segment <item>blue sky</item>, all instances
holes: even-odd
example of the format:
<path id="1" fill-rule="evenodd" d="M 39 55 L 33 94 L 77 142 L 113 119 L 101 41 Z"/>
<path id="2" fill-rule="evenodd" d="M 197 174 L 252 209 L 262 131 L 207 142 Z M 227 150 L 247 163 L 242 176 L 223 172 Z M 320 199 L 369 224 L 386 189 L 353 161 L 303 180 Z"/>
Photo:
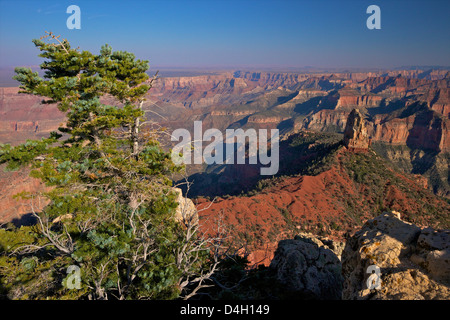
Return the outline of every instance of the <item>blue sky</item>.
<path id="1" fill-rule="evenodd" d="M 102 44 L 108 43 L 116 50 L 127 50 L 135 53 L 139 58 L 149 60 L 152 67 L 184 67 L 229 68 L 298 67 L 310 66 L 326 68 L 337 67 L 389 68 L 410 65 L 450 65 L 450 1 L 444 0 L 419 1 L 411 0 L 369 0 L 326 1 L 322 0 L 239 0 L 147 0 L 105 1 L 94 0 L 44 1 L 0 0 L 0 67 L 23 65 L 38 65 L 41 61 L 31 39 L 40 37 L 47 30 L 59 34 L 81 49 L 98 52 Z M 367 15 L 366 10 L 371 3 L 381 7 L 381 30 L 369 30 L 366 26 Z M 67 15 L 66 8 L 72 4 L 78 5 L 81 10 L 81 30 L 69 30 L 66 26 Z"/>

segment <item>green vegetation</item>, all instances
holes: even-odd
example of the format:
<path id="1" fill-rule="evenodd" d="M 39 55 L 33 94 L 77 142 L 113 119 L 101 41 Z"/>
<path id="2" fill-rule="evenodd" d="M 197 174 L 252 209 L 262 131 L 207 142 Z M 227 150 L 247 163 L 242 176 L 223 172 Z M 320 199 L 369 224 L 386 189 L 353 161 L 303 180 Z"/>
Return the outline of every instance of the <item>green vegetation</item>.
<path id="1" fill-rule="evenodd" d="M 292 136 L 292 138 L 288 140 L 289 146 L 289 158 L 282 160 L 286 163 L 283 171 L 287 173 L 291 170 L 297 171 L 297 174 L 304 175 L 310 175 L 314 176 L 330 169 L 334 161 L 337 152 L 342 146 L 342 135 L 333 133 L 319 133 L 305 132 Z M 298 163 L 298 165 L 293 168 L 289 164 L 293 163 Z M 304 160 L 299 162 L 298 159 Z"/>
<path id="2" fill-rule="evenodd" d="M 0 163 L 7 163 L 8 170 L 15 170 L 25 165 L 33 167 L 32 176 L 41 179 L 49 189 L 39 194 L 21 194 L 35 205 L 41 198 L 51 201 L 40 213 L 34 212 L 37 222 L 36 226 L 17 228 L 11 226 L 0 231 L 0 279 L 2 294 L 15 299 L 170 299 L 189 294 L 199 284 L 196 275 L 203 281 L 208 277 L 202 274 L 208 269 L 209 259 L 208 248 L 196 236 L 191 226 L 185 228 L 173 218 L 177 204 L 171 188 L 170 174 L 180 169 L 172 163 L 169 154 L 161 149 L 158 142 L 158 131 L 143 130 L 143 97 L 151 87 L 152 81 L 147 74 L 148 62 L 135 59 L 132 53 L 112 50 L 108 45 L 103 46 L 98 55 L 72 48 L 68 41 L 48 33 L 44 38 L 32 40 L 46 60 L 40 66 L 45 72 L 44 78 L 26 68 L 16 68 L 16 78 L 21 84 L 21 92 L 45 97 L 48 102 L 58 103 L 58 108 L 67 114 L 67 124 L 40 141 L 29 141 L 16 147 L 2 145 L 0 149 Z M 103 104 L 99 99 L 105 95 L 115 98 L 120 107 Z M 69 265 L 80 269 L 79 278 L 68 272 Z M 77 279 L 81 281 L 79 290 L 73 286 Z"/>
<path id="3" fill-rule="evenodd" d="M 400 145 L 398 146 L 388 144 L 380 142 L 375 142 L 372 146 L 377 153 L 385 159 L 389 161 L 391 165 L 401 170 L 406 173 L 419 174 L 428 179 L 428 183 L 435 194 L 440 195 L 445 195 L 450 192 L 449 168 L 450 160 L 450 153 L 438 152 L 431 150 L 412 149 L 407 146 Z"/>
<path id="4" fill-rule="evenodd" d="M 349 176 L 369 197 L 369 201 L 362 205 L 366 206 L 374 215 L 390 209 L 394 210 L 400 206 L 405 218 L 411 222 L 418 224 L 434 224 L 438 223 L 442 226 L 446 226 L 450 225 L 448 213 L 448 209 L 440 208 L 429 200 L 436 197 L 425 189 L 412 187 L 410 183 L 392 169 L 390 163 L 383 159 L 373 151 L 365 153 L 346 153 L 341 161 Z M 347 203 L 348 213 L 352 215 L 356 218 L 360 213 L 361 204 L 358 204 L 358 200 L 348 196 Z M 394 198 L 389 200 L 388 197 L 390 190 L 398 190 L 407 198 L 403 199 Z M 408 178 L 414 181 L 414 176 Z"/>

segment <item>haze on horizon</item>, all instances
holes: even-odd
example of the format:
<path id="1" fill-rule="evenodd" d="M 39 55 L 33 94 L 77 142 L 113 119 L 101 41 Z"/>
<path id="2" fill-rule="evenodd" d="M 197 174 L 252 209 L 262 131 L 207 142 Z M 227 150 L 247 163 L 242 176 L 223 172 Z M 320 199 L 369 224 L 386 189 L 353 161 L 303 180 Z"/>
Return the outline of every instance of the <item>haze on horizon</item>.
<path id="1" fill-rule="evenodd" d="M 224 69 L 253 68 L 292 69 L 310 66 L 316 68 L 394 68 L 402 66 L 450 66 L 450 21 L 448 17 L 450 2 L 444 0 L 422 1 L 349 0 L 341 1 L 284 0 L 280 1 L 271 0 L 211 1 L 204 0 L 100 1 L 24 1 L 0 0 L 0 68 L 38 65 L 42 62 L 31 40 L 42 36 L 45 31 L 51 31 L 69 40 L 73 46 L 78 46 L 83 50 L 98 52 L 103 44 L 108 43 L 116 50 L 132 51 L 140 59 L 149 60 L 151 68 L 187 68 Z M 366 10 L 371 3 L 381 7 L 381 30 L 369 30 L 366 26 L 367 15 Z M 81 8 L 81 30 L 69 30 L 66 26 L 67 15 L 66 10 L 73 3 Z"/>

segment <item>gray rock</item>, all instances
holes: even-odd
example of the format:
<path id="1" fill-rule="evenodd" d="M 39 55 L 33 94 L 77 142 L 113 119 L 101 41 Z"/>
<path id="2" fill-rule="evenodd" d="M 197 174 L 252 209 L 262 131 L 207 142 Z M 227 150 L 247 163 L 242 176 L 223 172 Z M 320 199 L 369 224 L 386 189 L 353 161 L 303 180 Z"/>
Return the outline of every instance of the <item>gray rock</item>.
<path id="1" fill-rule="evenodd" d="M 280 241 L 272 261 L 270 267 L 275 273 L 278 280 L 285 286 L 286 290 L 293 293 L 305 295 L 317 299 L 340 299 L 342 287 L 343 279 L 341 275 L 341 265 L 338 256 L 327 246 L 315 236 L 306 234 L 301 234 L 292 239 Z M 331 246 L 331 239 L 329 243 Z"/>
<path id="2" fill-rule="evenodd" d="M 449 278 L 450 265 L 449 260 L 449 230 L 437 231 L 430 229 L 422 229 L 410 223 L 402 221 L 398 212 L 388 212 L 368 221 L 353 237 L 348 240 L 342 256 L 342 271 L 345 279 L 343 287 L 343 299 L 378 299 L 382 300 L 413 299 L 425 300 L 430 299 L 450 299 Z M 372 275 L 369 268 L 378 268 L 379 275 Z M 378 282 L 372 280 L 379 278 L 378 286 L 374 286 Z"/>

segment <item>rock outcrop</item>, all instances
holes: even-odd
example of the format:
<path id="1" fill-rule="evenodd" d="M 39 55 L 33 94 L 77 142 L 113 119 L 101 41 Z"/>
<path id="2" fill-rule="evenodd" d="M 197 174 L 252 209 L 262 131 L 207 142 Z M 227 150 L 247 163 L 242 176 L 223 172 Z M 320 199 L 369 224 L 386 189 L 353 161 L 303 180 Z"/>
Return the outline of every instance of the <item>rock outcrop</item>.
<path id="1" fill-rule="evenodd" d="M 344 134 L 344 144 L 348 149 L 353 150 L 367 150 L 369 146 L 369 138 L 366 127 L 364 123 L 364 119 L 362 115 L 357 109 L 353 109 L 348 117 Z"/>
<path id="2" fill-rule="evenodd" d="M 176 201 L 178 204 L 175 214 L 175 220 L 186 225 L 193 223 L 195 224 L 198 223 L 198 215 L 196 207 L 191 199 L 184 197 L 180 188 L 171 188 L 177 195 Z"/>
<path id="3" fill-rule="evenodd" d="M 448 300 L 450 296 L 450 230 L 437 231 L 430 228 L 422 229 L 410 223 L 402 221 L 398 212 L 385 213 L 367 222 L 346 244 L 342 257 L 342 268 L 344 279 L 342 299 L 349 299 L 406 300 L 426 300 L 437 299 Z M 377 271 L 373 276 L 371 271 Z"/>
<path id="4" fill-rule="evenodd" d="M 341 293 L 343 281 L 341 274 L 341 264 L 339 258 L 341 245 L 330 240 L 324 240 L 327 244 L 323 243 L 320 239 L 310 234 L 303 233 L 292 239 L 284 240 L 280 241 L 274 257 L 270 265 L 270 269 L 275 272 L 277 279 L 293 296 L 305 298 L 337 300 L 341 298 Z"/>

